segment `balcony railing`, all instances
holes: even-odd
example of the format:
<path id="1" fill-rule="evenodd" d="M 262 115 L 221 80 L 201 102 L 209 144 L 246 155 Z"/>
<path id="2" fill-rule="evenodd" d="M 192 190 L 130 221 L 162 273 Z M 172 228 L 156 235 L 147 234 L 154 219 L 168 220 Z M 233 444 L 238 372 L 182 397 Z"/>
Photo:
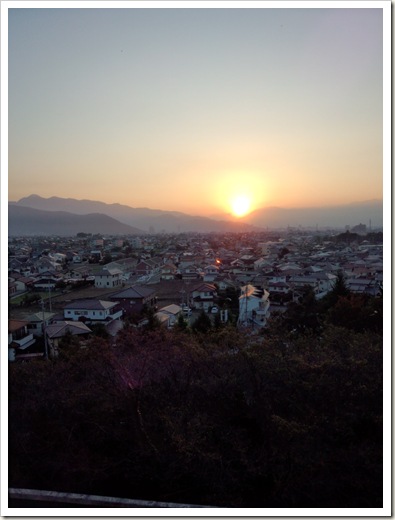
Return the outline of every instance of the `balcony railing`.
<path id="1" fill-rule="evenodd" d="M 15 339 L 12 341 L 20 346 L 18 347 L 23 349 L 26 348 L 35 343 L 35 338 L 34 340 L 33 334 L 31 334 L 19 339 Z"/>
<path id="2" fill-rule="evenodd" d="M 125 508 L 217 508 L 214 506 L 198 505 L 162 502 L 141 500 L 113 497 L 60 492 L 41 490 L 14 488 L 9 488 L 8 493 L 10 502 L 9 507 L 27 507 L 23 502 L 28 502 L 37 501 L 37 507 L 63 507 L 70 507 L 71 504 L 77 507 Z"/>

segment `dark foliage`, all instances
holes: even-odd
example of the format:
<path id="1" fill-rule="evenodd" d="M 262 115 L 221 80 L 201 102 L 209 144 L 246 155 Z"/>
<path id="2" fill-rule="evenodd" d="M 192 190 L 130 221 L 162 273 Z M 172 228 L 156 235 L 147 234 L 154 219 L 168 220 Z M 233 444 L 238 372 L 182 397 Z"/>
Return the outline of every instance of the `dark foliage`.
<path id="1" fill-rule="evenodd" d="M 192 326 L 192 329 L 197 332 L 207 333 L 212 327 L 212 324 L 210 318 L 206 312 L 202 310 L 194 322 Z"/>
<path id="2" fill-rule="evenodd" d="M 344 301 L 355 313 L 372 304 L 344 296 L 321 319 L 319 333 L 307 326 L 301 331 L 288 330 L 277 320 L 264 337 L 250 337 L 229 326 L 193 334 L 177 329 L 170 331 L 159 328 L 142 330 L 131 327 L 121 330 L 115 346 L 96 336 L 88 348 L 71 350 L 69 355 L 55 360 L 9 365 L 9 486 L 56 490 L 229 507 L 382 507 L 382 335 L 377 323 L 362 331 L 354 319 L 342 320 Z M 317 302 L 308 295 L 302 303 L 304 314 L 316 309 Z"/>

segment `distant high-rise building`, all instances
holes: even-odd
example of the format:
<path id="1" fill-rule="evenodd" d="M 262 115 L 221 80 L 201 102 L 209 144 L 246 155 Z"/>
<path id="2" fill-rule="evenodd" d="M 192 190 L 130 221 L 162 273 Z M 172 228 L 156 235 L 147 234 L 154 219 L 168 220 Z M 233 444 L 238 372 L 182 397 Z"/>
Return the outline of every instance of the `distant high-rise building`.
<path id="1" fill-rule="evenodd" d="M 361 223 L 353 227 L 351 231 L 357 233 L 359 233 L 366 234 L 367 230 L 367 228 L 365 224 L 363 224 Z"/>

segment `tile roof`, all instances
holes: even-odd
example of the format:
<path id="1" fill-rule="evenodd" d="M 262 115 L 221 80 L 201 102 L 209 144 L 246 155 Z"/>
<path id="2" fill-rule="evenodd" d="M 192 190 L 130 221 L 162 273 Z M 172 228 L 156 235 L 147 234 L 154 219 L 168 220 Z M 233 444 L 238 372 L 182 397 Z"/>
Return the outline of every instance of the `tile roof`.
<path id="1" fill-rule="evenodd" d="M 128 288 L 117 293 L 111 294 L 111 298 L 120 298 L 118 299 L 127 298 L 125 299 L 144 298 L 150 296 L 154 296 L 156 293 L 156 291 L 150 288 L 141 286 L 135 286 Z"/>
<path id="2" fill-rule="evenodd" d="M 40 312 L 29 315 L 27 318 L 26 318 L 29 323 L 38 322 L 42 322 L 44 318 L 46 320 L 53 318 L 55 315 L 55 313 L 49 312 Z"/>
<path id="3" fill-rule="evenodd" d="M 74 335 L 86 334 L 92 332 L 91 329 L 81 322 L 64 321 L 56 324 L 50 325 L 46 328 L 46 333 L 49 338 L 55 338 L 62 337 L 69 332 Z"/>
<path id="4" fill-rule="evenodd" d="M 83 300 L 76 300 L 65 305 L 63 309 L 89 310 L 105 310 L 111 308 L 115 306 L 117 302 L 113 302 L 100 300 L 90 299 Z"/>
<path id="5" fill-rule="evenodd" d="M 13 332 L 18 330 L 27 325 L 28 323 L 27 321 L 17 320 L 9 320 L 8 323 L 8 330 L 9 332 Z"/>
<path id="6" fill-rule="evenodd" d="M 158 313 L 165 313 L 169 315 L 175 315 L 181 312 L 182 310 L 182 308 L 178 305 L 174 304 L 170 304 L 158 310 Z"/>
<path id="7" fill-rule="evenodd" d="M 118 275 L 123 274 L 123 271 L 119 269 L 115 268 L 111 268 L 109 269 L 103 269 L 95 273 L 95 277 L 100 276 L 114 276 Z"/>

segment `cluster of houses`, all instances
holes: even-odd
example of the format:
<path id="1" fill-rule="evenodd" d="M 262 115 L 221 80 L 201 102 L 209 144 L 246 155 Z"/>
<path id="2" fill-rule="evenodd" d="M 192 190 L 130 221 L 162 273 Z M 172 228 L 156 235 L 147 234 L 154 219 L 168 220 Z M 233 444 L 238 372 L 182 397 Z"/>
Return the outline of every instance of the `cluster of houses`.
<path id="1" fill-rule="evenodd" d="M 272 308 L 286 312 L 287 302 L 299 300 L 307 284 L 312 288 L 317 298 L 322 298 L 333 287 L 338 271 L 342 272 L 351 291 L 376 296 L 382 291 L 383 277 L 382 240 L 337 241 L 323 233 L 289 230 L 273 233 L 162 235 L 128 238 L 54 237 L 10 238 L 8 280 L 10 309 L 9 332 L 9 359 L 13 360 L 41 354 L 32 348 L 38 339 L 44 337 L 49 352 L 55 352 L 62 337 L 66 335 L 77 335 L 82 338 L 90 336 L 94 324 L 102 323 L 111 335 L 115 336 L 125 319 L 136 318 L 136 326 L 144 322 L 143 311 L 150 308 L 159 322 L 168 327 L 173 327 L 181 315 L 189 320 L 191 314 L 203 311 L 211 315 L 217 314 L 223 322 L 228 318 L 229 298 L 224 297 L 230 289 L 238 297 L 238 323 L 239 327 L 265 328 Z M 45 291 L 52 295 L 53 309 L 44 308 L 21 319 L 17 315 L 15 301 Z M 89 297 L 81 297 L 77 288 L 82 282 L 93 289 Z M 57 302 L 59 294 L 63 296 L 61 307 Z"/>

